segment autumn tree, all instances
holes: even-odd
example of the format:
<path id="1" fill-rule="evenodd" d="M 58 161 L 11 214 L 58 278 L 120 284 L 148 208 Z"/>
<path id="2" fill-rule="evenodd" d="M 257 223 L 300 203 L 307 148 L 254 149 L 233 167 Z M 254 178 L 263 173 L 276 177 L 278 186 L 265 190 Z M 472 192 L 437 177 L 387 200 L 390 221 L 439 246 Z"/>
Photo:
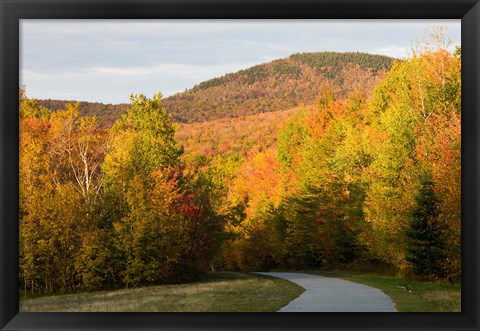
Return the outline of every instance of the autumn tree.
<path id="1" fill-rule="evenodd" d="M 212 256 L 212 232 L 217 231 L 215 224 L 217 219 L 207 212 L 210 208 L 199 205 L 200 199 L 195 196 L 195 192 L 188 192 L 188 178 L 184 178 L 181 158 L 182 150 L 174 139 L 175 128 L 170 117 L 161 105 L 161 94 L 155 94 L 152 100 L 142 95 L 132 95 L 131 109 L 112 128 L 110 146 L 104 165 L 106 195 L 112 210 L 110 218 L 115 234 L 115 246 L 120 267 L 119 274 L 123 283 L 127 286 L 169 282 L 193 279 L 199 271 L 204 271 Z"/>
<path id="2" fill-rule="evenodd" d="M 427 120 L 424 131 L 418 132 L 419 137 L 416 149 L 417 158 L 422 167 L 430 171 L 434 185 L 435 194 L 438 199 L 438 222 L 445 236 L 447 258 L 443 261 L 444 275 L 454 281 L 460 279 L 461 251 L 461 117 L 455 112 L 448 114 L 434 114 Z"/>
<path id="3" fill-rule="evenodd" d="M 90 229 L 93 218 L 101 208 L 99 198 L 102 179 L 99 165 L 103 162 L 103 154 L 101 135 L 95 127 L 95 118 L 79 117 L 78 105 L 67 105 L 66 109 L 50 112 L 21 94 L 20 105 L 20 224 L 21 270 L 23 274 L 24 290 L 47 292 L 75 290 L 81 282 L 78 277 L 79 271 L 74 262 L 82 253 L 82 242 Z"/>
<path id="4" fill-rule="evenodd" d="M 431 37 L 433 41 L 414 53 L 412 57 L 400 63 L 395 63 L 383 82 L 375 88 L 365 119 L 371 123 L 369 133 L 372 148 L 372 163 L 365 172 L 365 179 L 369 182 L 365 204 L 366 218 L 371 227 L 371 232 L 363 234 L 372 256 L 404 269 L 405 254 L 404 235 L 407 228 L 410 210 L 415 207 L 415 196 L 420 187 L 421 174 L 425 171 L 432 171 L 436 166 L 437 161 L 435 156 L 429 154 L 427 162 L 421 161 L 428 155 L 427 151 L 422 155 L 417 152 L 433 145 L 428 142 L 434 137 L 429 134 L 425 135 L 433 130 L 439 135 L 444 137 L 447 129 L 439 123 L 438 118 L 447 118 L 455 123 L 460 112 L 460 63 L 459 58 L 447 50 L 441 33 L 436 33 Z M 452 179 L 459 176 L 459 145 L 455 146 L 447 149 L 454 152 L 456 165 L 451 167 L 443 167 Z M 454 191 L 459 192 L 459 181 L 453 183 Z M 458 205 L 451 209 L 452 214 L 460 211 Z M 433 121 L 439 126 L 433 129 Z M 434 180 L 436 185 L 439 177 L 435 176 Z M 458 222 L 460 217 L 454 217 Z"/>

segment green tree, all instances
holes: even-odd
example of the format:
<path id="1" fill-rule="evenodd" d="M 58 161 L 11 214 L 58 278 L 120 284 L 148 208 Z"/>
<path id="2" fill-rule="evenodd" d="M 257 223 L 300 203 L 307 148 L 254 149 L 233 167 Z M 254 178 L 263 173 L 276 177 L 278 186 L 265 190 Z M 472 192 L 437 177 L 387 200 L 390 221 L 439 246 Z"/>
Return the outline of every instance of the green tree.
<path id="1" fill-rule="evenodd" d="M 180 157 L 182 150 L 177 144 L 174 139 L 175 128 L 170 117 L 161 105 L 161 94 L 156 94 L 151 100 L 142 95 L 131 95 L 131 108 L 115 124 L 110 131 L 110 135 L 107 145 L 107 152 L 102 167 L 104 178 L 103 184 L 110 223 L 117 221 L 129 214 L 135 206 L 129 206 L 127 199 L 140 186 L 152 187 L 151 174 L 160 169 L 177 168 L 181 165 Z"/>
<path id="2" fill-rule="evenodd" d="M 407 255 L 406 260 L 413 266 L 414 274 L 436 278 L 442 277 L 444 273 L 442 266 L 446 255 L 446 250 L 443 233 L 438 218 L 439 214 L 438 207 L 438 200 L 435 194 L 434 185 L 433 181 L 429 178 L 423 179 L 418 193 L 407 233 L 408 240 L 407 243 Z"/>
<path id="3" fill-rule="evenodd" d="M 206 269 L 212 259 L 215 248 L 215 236 L 220 223 L 215 216 L 210 202 L 201 190 L 195 190 L 194 177 L 184 175 L 184 166 L 180 157 L 183 151 L 174 138 L 175 128 L 170 117 L 161 104 L 161 94 L 156 94 L 151 100 L 142 95 L 131 96 L 132 104 L 130 110 L 113 126 L 111 134 L 110 149 L 105 158 L 104 166 L 106 198 L 110 209 L 110 222 L 113 229 L 118 271 L 122 281 L 127 286 L 135 286 L 191 280 Z"/>

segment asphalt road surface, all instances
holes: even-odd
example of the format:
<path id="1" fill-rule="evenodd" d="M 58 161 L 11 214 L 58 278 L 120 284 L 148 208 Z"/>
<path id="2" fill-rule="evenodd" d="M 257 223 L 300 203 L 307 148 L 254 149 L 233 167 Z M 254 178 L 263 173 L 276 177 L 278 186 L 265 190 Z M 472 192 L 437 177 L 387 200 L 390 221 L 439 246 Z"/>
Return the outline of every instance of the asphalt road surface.
<path id="1" fill-rule="evenodd" d="M 297 284 L 305 289 L 301 295 L 279 310 L 277 312 L 397 312 L 393 300 L 380 290 L 366 285 L 340 279 L 299 273 L 269 272 L 258 272 L 258 274 L 285 279 Z"/>

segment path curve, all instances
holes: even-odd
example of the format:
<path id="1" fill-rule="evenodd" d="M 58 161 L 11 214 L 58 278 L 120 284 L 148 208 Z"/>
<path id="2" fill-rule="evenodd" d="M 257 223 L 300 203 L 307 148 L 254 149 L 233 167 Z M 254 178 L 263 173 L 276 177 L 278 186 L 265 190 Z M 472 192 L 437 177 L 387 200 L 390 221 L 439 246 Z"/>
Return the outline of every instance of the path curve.
<path id="1" fill-rule="evenodd" d="M 393 300 L 380 290 L 372 287 L 341 279 L 300 273 L 272 272 L 257 272 L 260 274 L 284 279 L 297 284 L 305 289 L 301 295 L 279 310 L 277 312 L 397 312 Z"/>

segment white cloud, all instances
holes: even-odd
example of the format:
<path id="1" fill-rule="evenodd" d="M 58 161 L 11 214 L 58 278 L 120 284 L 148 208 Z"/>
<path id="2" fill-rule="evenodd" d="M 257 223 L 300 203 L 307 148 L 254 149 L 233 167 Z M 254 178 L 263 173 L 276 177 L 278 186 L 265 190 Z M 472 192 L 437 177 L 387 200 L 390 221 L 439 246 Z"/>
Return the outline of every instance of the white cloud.
<path id="1" fill-rule="evenodd" d="M 250 67 L 256 63 L 235 63 L 222 65 L 206 65 L 162 64 L 146 67 L 94 67 L 82 70 L 63 72 L 51 72 L 27 70 L 23 70 L 21 76 L 21 84 L 26 84 L 28 97 L 45 98 L 58 99 L 56 98 L 105 102 L 111 103 L 128 102 L 128 98 L 131 93 L 143 93 L 149 95 L 159 91 L 165 96 L 171 95 L 209 79 Z"/>
<path id="2" fill-rule="evenodd" d="M 377 54 L 379 54 L 389 56 L 395 58 L 402 59 L 408 57 L 410 53 L 410 48 L 397 45 L 390 45 L 388 46 L 379 48 L 372 51 L 372 53 Z"/>
<path id="3" fill-rule="evenodd" d="M 224 75 L 225 73 L 232 72 L 247 68 L 256 64 L 257 63 L 232 63 L 234 64 L 214 65 L 199 65 L 177 64 L 162 64 L 146 67 L 94 67 L 88 70 L 86 70 L 87 74 L 94 74 L 120 76 L 144 76 L 155 75 L 172 77 L 175 76 L 183 77 L 187 76 L 192 79 L 198 79 L 196 78 L 206 79 L 213 78 L 217 76 Z"/>

